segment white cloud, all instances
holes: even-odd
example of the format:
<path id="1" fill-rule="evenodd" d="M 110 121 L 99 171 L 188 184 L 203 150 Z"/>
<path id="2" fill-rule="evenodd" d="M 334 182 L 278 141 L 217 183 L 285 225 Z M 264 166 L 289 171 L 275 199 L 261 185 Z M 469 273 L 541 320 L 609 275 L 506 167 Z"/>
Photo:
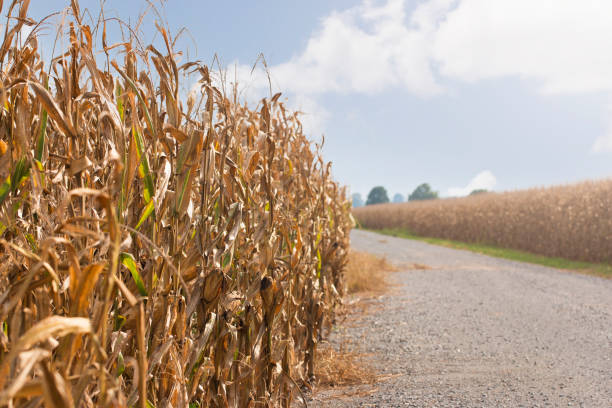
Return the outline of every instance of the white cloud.
<path id="1" fill-rule="evenodd" d="M 423 96 L 431 96 L 441 92 L 442 88 L 437 82 L 431 69 L 431 45 L 437 21 L 453 0 L 436 0 L 424 3 L 407 19 L 404 0 L 389 0 L 381 5 L 369 0 L 365 0 L 359 5 L 341 12 L 334 12 L 323 19 L 318 30 L 312 34 L 304 50 L 288 61 L 269 67 L 273 87 L 292 93 L 307 95 L 319 95 L 330 92 L 351 92 L 369 94 L 385 91 L 393 87 L 400 87 L 411 93 Z M 267 86 L 267 79 L 260 77 L 254 81 L 251 77 L 248 82 L 256 82 L 256 87 L 263 91 Z M 240 70 L 242 74 L 249 74 L 250 67 L 242 66 Z"/>
<path id="2" fill-rule="evenodd" d="M 405 0 L 389 0 L 382 2 L 364 0 L 361 4 L 340 12 L 334 12 L 322 19 L 320 26 L 311 36 L 305 48 L 290 60 L 270 67 L 272 82 L 277 88 L 300 94 L 317 95 L 329 92 L 352 92 L 370 94 L 398 87 L 418 96 L 432 96 L 444 91 L 439 79 L 446 77 L 467 81 L 516 76 L 541 82 L 541 90 L 550 93 L 568 93 L 612 90 L 612 25 L 608 23 L 612 10 L 612 2 L 608 0 L 433 0 L 421 1 L 408 16 Z"/>
<path id="3" fill-rule="evenodd" d="M 420 2 L 408 16 L 405 0 L 387 0 L 383 2 L 364 0 L 359 5 L 324 17 L 307 42 L 306 47 L 289 60 L 269 67 L 273 90 L 308 95 L 318 95 L 331 92 L 375 93 L 398 87 L 420 96 L 436 95 L 444 91 L 439 79 L 451 78 L 469 82 L 487 79 L 516 76 L 541 82 L 541 90 L 550 93 L 570 93 L 612 90 L 612 25 L 608 22 L 612 11 L 612 0 L 430 0 Z M 251 66 L 237 65 L 238 77 L 260 93 L 268 93 L 268 80 L 259 68 L 251 75 Z"/>
<path id="4" fill-rule="evenodd" d="M 232 95 L 234 83 L 238 83 L 238 97 L 254 109 L 264 97 L 270 97 L 281 89 L 275 85 L 271 77 L 260 63 L 254 69 L 245 65 L 235 64 L 224 71 L 221 76 L 217 71 L 212 73 L 214 85 Z M 309 95 L 284 90 L 280 99 L 291 111 L 300 113 L 299 118 L 305 132 L 313 138 L 318 138 L 325 132 L 325 123 L 329 120 L 330 114 L 316 98 Z M 201 92 L 199 83 L 195 83 L 190 89 L 190 93 L 196 97 Z"/>
<path id="5" fill-rule="evenodd" d="M 424 3 L 407 19 L 404 0 L 389 0 L 383 3 L 364 0 L 361 4 L 341 12 L 334 12 L 323 19 L 318 30 L 313 33 L 302 51 L 288 61 L 270 66 L 266 70 L 261 62 L 255 68 L 237 63 L 230 67 L 227 74 L 230 81 L 236 79 L 240 86 L 240 97 L 253 106 L 262 98 L 281 91 L 289 99 L 289 107 L 303 112 L 302 120 L 305 129 L 310 135 L 320 136 L 330 115 L 320 102 L 320 97 L 327 93 L 354 93 L 371 94 L 399 87 L 411 93 L 426 97 L 441 93 L 443 89 L 437 82 L 431 69 L 431 45 L 437 20 L 454 0 L 435 0 Z"/>
<path id="6" fill-rule="evenodd" d="M 319 94 L 327 92 L 342 92 L 375 93 L 394 87 L 401 87 L 412 93 L 424 96 L 432 95 L 440 92 L 441 88 L 436 82 L 430 67 L 430 49 L 427 45 L 427 40 L 433 33 L 427 24 L 421 24 L 411 29 L 406 23 L 405 0 L 390 0 L 380 6 L 376 5 L 371 1 L 365 1 L 360 5 L 342 12 L 334 12 L 323 20 L 320 28 L 309 40 L 303 52 L 285 63 L 272 67 L 271 72 L 282 88 L 305 94 Z"/>
<path id="7" fill-rule="evenodd" d="M 594 143 L 591 151 L 594 153 L 601 153 L 612 152 L 612 133 L 609 132 L 605 135 L 597 138 Z"/>
<path id="8" fill-rule="evenodd" d="M 280 90 L 291 100 L 296 98 L 307 102 L 304 109 L 315 115 L 325 111 L 321 98 L 328 93 L 374 94 L 398 88 L 416 96 L 431 97 L 445 92 L 444 79 L 452 79 L 467 82 L 515 77 L 535 82 L 542 93 L 559 94 L 612 91 L 612 25 L 609 18 L 612 14 L 612 0 L 422 0 L 409 14 L 406 0 L 363 0 L 359 5 L 324 17 L 301 51 L 287 61 L 269 66 L 268 75 L 259 67 L 251 74 L 251 66 L 239 65 L 235 67 L 246 100 L 254 102 L 270 94 L 269 80 L 274 94 Z M 592 151 L 612 151 L 612 124 L 609 137 L 597 139 Z M 317 134 L 322 132 L 325 122 L 322 118 L 315 126 Z"/>
<path id="9" fill-rule="evenodd" d="M 301 113 L 299 117 L 306 135 L 317 138 L 324 134 L 326 124 L 330 118 L 330 113 L 315 99 L 306 95 L 299 95 L 299 94 L 288 100 L 288 107 L 293 110 Z"/>
<path id="10" fill-rule="evenodd" d="M 446 196 L 455 197 L 460 197 L 469 195 L 473 191 L 479 189 L 492 190 L 496 186 L 497 182 L 496 178 L 490 170 L 484 170 L 476 175 L 465 187 L 454 187 L 447 190 Z"/>
<path id="11" fill-rule="evenodd" d="M 548 93 L 570 93 L 612 90 L 612 26 L 609 19 L 612 14 L 612 2 L 604 0 L 461 0 L 457 7 L 449 12 L 437 30 L 434 48 L 434 58 L 440 65 L 440 74 L 462 80 L 470 81 L 513 76 L 541 81 L 541 91 Z"/>

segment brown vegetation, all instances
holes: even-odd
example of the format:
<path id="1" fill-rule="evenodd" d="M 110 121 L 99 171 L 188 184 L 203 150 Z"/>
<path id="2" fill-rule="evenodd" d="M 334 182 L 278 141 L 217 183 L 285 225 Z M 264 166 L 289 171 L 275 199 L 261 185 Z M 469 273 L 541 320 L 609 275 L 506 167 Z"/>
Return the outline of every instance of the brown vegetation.
<path id="1" fill-rule="evenodd" d="M 387 272 L 395 270 L 394 266 L 388 263 L 386 259 L 365 252 L 351 251 L 348 257 L 348 261 L 344 273 L 346 289 L 348 294 L 360 292 L 379 292 L 384 291 L 387 286 L 385 279 Z"/>
<path id="2" fill-rule="evenodd" d="M 317 362 L 316 373 L 317 383 L 321 388 L 334 387 L 339 387 L 353 385 L 371 384 L 375 383 L 378 377 L 376 371 L 367 360 L 367 356 L 357 351 L 351 350 L 347 350 L 343 347 L 337 350 L 329 344 L 323 343 L 317 350 Z"/>
<path id="3" fill-rule="evenodd" d="M 327 342 L 322 342 L 317 350 L 317 364 L 315 372 L 318 386 L 323 388 L 355 385 L 372 384 L 377 381 L 378 376 L 367 355 L 349 347 L 342 339 L 338 348 Z M 388 285 L 386 278 L 387 273 L 396 269 L 383 258 L 364 252 L 360 252 L 351 250 L 348 255 L 348 261 L 344 270 L 344 279 L 347 295 L 371 295 L 383 292 L 387 289 Z M 340 315 L 345 318 L 349 316 L 355 318 L 365 311 L 366 305 L 360 301 L 343 306 Z"/>
<path id="4" fill-rule="evenodd" d="M 39 56 L 36 22 L 27 17 L 28 1 L 14 1 L 0 11 L 9 15 L 0 55 L 2 80 L 0 124 L 0 406 L 129 406 L 150 407 L 290 405 L 298 384 L 313 377 L 316 347 L 323 325 L 329 322 L 343 286 L 341 277 L 348 249 L 349 215 L 345 193 L 330 178 L 330 169 L 304 135 L 298 117 L 285 109 L 276 94 L 251 111 L 214 85 L 207 67 L 194 62 L 178 65 L 169 30 L 158 27 L 166 49 L 142 48 L 135 38 L 120 44 L 106 44 L 106 21 L 100 17 L 97 27 L 84 24 L 77 1 L 71 1 L 68 46 L 46 66 Z M 201 95 L 180 102 L 180 80 L 187 71 L 200 75 Z M 24 24 L 35 29 L 28 38 L 20 38 Z"/>
<path id="5" fill-rule="evenodd" d="M 481 194 L 464 198 L 368 206 L 354 209 L 353 214 L 364 228 L 375 229 L 394 228 L 405 229 L 414 235 L 489 245 L 525 251 L 546 256 L 593 262 L 612 262 L 612 179 L 557 187 L 532 189 L 514 192 Z"/>

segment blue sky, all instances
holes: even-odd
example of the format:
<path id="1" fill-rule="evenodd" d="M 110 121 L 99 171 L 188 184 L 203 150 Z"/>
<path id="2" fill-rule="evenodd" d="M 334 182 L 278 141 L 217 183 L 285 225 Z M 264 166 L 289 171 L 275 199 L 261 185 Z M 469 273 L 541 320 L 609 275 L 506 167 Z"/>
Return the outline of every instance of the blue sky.
<path id="1" fill-rule="evenodd" d="M 334 163 L 333 172 L 339 181 L 365 196 L 374 185 L 385 185 L 391 196 L 398 192 L 406 196 L 421 182 L 428 182 L 444 196 L 467 194 L 473 188 L 509 190 L 612 176 L 612 29 L 612 2 L 605 0 L 389 0 L 379 1 L 319 0 L 304 2 L 260 0 L 256 1 L 222 1 L 168 0 L 160 7 L 174 33 L 184 26 L 191 33 L 178 45 L 194 58 L 210 63 L 215 53 L 230 72 L 236 72 L 250 103 L 267 94 L 267 83 L 260 70 L 251 75 L 249 70 L 260 52 L 264 54 L 269 66 L 274 91 L 284 91 L 290 106 L 305 111 L 304 123 L 315 141 L 325 134 L 324 157 Z M 142 0 L 106 0 L 106 12 L 134 22 L 147 3 Z M 30 11 L 41 17 L 70 3 L 62 0 L 33 0 Z M 156 18 L 151 12 L 143 28 L 147 41 L 153 40 L 152 21 Z M 97 9 L 98 0 L 81 1 L 81 8 Z"/>

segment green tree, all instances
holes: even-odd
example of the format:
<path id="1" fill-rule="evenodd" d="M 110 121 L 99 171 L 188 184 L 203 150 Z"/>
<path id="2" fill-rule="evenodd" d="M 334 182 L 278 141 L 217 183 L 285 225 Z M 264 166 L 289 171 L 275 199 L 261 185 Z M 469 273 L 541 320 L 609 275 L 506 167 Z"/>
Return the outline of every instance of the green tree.
<path id="1" fill-rule="evenodd" d="M 398 193 L 394 195 L 392 203 L 401 203 L 405 201 L 403 195 L 399 193 Z"/>
<path id="2" fill-rule="evenodd" d="M 377 186 L 372 189 L 368 195 L 366 205 L 370 205 L 384 203 L 388 203 L 389 199 L 385 188 L 381 186 Z"/>
<path id="3" fill-rule="evenodd" d="M 432 190 L 428 183 L 423 183 L 416 188 L 409 196 L 408 201 L 423 200 L 438 199 L 438 192 Z"/>
<path id="4" fill-rule="evenodd" d="M 471 196 L 479 194 L 488 193 L 488 190 L 484 189 L 474 189 L 469 195 Z"/>

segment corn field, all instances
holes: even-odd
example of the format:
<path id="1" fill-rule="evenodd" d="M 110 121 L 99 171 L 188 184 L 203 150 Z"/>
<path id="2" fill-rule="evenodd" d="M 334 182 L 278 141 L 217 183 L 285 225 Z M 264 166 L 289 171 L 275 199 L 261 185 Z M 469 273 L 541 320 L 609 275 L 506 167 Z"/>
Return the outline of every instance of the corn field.
<path id="1" fill-rule="evenodd" d="M 542 255 L 584 261 L 608 263 L 612 261 L 612 179 L 578 184 L 503 193 L 488 193 L 462 198 L 367 206 L 354 209 L 353 214 L 363 227 L 372 229 L 399 228 L 420 236 L 483 244 L 525 251 Z"/>
<path id="2" fill-rule="evenodd" d="M 218 87 L 208 67 L 196 62 L 178 63 L 175 41 L 164 27 L 157 27 L 165 49 L 141 45 L 135 36 L 116 44 L 107 44 L 107 26 L 117 22 L 99 18 L 96 26 L 86 24 L 77 0 L 71 1 L 61 31 L 70 41 L 51 61 L 42 60 L 37 35 L 40 25 L 28 16 L 29 0 L 0 1 L 1 14 L 8 16 L 0 56 L 2 77 L 0 139 L 0 406 L 19 407 L 134 406 L 143 407 L 225 407 L 290 406 L 314 374 L 316 346 L 343 292 L 342 276 L 349 244 L 350 216 L 345 191 L 330 178 L 330 167 L 303 133 L 298 116 L 285 108 L 278 94 L 263 100 L 252 110 Z M 188 75 L 198 75 L 200 92 L 182 99 L 179 82 Z M 26 38 L 21 38 L 24 26 L 33 30 Z"/>

